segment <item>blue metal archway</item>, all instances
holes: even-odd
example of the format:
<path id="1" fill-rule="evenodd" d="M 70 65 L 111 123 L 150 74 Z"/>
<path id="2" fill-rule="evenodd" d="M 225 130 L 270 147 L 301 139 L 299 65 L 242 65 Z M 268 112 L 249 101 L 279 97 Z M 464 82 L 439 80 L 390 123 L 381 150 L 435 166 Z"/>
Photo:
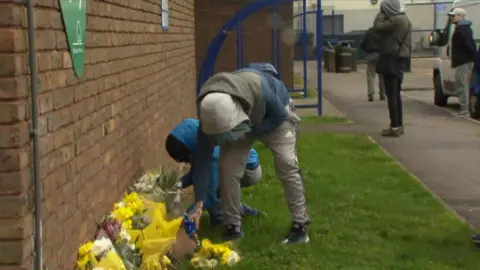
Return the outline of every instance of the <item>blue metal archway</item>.
<path id="1" fill-rule="evenodd" d="M 241 41 L 242 37 L 241 23 L 247 18 L 256 12 L 268 7 L 275 6 L 284 3 L 294 2 L 294 0 L 260 0 L 244 7 L 225 23 L 217 34 L 212 40 L 208 46 L 205 58 L 200 68 L 197 86 L 197 94 L 203 85 L 213 74 L 215 64 L 218 54 L 230 32 L 238 28 L 237 35 L 237 40 L 240 39 L 240 47 L 241 45 L 240 55 L 237 55 L 237 62 L 240 66 L 243 65 L 243 45 Z M 310 13 L 316 13 L 317 15 L 316 25 L 317 61 L 317 78 L 318 104 L 307 104 L 296 106 L 299 108 L 317 108 L 320 116 L 322 113 L 322 80 L 321 76 L 322 68 L 323 35 L 322 30 L 322 10 L 310 11 L 307 12 L 306 7 L 306 0 L 303 0 L 303 12 L 294 16 L 294 17 Z M 304 60 L 304 88 L 303 90 L 306 97 L 307 81 L 307 68 L 306 57 Z M 303 40 L 306 46 L 306 16 L 303 16 L 303 32 L 304 30 Z M 321 7 L 321 0 L 317 0 L 317 7 Z M 295 92 L 301 92 L 298 90 L 292 90 Z M 276 47 L 279 47 L 278 43 Z"/>

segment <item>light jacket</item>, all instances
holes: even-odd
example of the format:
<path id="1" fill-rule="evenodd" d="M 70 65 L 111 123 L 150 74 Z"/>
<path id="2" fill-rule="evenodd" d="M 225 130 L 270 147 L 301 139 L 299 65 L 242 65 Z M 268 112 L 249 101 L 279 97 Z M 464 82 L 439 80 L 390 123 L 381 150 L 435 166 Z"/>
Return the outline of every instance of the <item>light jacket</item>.
<path id="1" fill-rule="evenodd" d="M 252 69 L 241 69 L 231 73 L 219 73 L 210 78 L 201 89 L 197 102 L 198 106 L 204 96 L 211 92 L 221 92 L 229 94 L 239 100 L 245 112 L 250 119 L 251 133 L 246 135 L 253 139 L 261 137 L 270 133 L 282 124 L 288 117 L 288 113 L 286 107 L 290 102 L 290 98 L 286 87 L 281 81 L 258 70 Z M 207 165 L 207 160 L 203 157 L 212 156 L 215 146 L 212 144 L 207 135 L 202 132 L 200 127 L 197 137 L 197 142 L 198 148 L 193 157 L 193 178 L 195 189 L 195 201 L 204 201 L 206 194 L 208 182 L 205 180 L 210 178 L 212 171 L 211 167 Z"/>

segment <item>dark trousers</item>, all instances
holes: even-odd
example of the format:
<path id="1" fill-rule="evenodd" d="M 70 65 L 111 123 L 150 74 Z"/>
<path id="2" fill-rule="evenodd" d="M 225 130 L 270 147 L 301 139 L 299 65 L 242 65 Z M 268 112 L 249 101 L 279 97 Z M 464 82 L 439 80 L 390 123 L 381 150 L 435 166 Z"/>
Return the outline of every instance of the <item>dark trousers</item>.
<path id="1" fill-rule="evenodd" d="M 403 113 L 401 96 L 400 94 L 401 90 L 401 86 L 403 78 L 403 73 L 402 75 L 392 74 L 383 74 L 386 95 L 387 97 L 388 106 L 390 118 L 390 126 L 396 128 L 394 127 L 398 127 L 403 126 Z"/>

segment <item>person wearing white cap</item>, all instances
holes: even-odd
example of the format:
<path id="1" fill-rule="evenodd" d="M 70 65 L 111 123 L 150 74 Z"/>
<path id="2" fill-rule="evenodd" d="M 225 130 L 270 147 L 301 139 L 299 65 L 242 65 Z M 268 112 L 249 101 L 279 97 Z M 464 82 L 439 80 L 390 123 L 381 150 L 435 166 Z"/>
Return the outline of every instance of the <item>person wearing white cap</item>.
<path id="1" fill-rule="evenodd" d="M 296 150 L 296 126 L 300 119 L 291 108 L 291 100 L 284 84 L 272 75 L 276 73 L 272 66 L 255 64 L 249 68 L 241 69 L 231 73 L 222 72 L 214 75 L 203 85 L 197 100 L 200 127 L 197 137 L 197 151 L 193 157 L 194 161 L 193 173 L 196 208 L 190 214 L 198 223 L 206 193 L 209 177 L 211 170 L 207 163 L 215 146 L 220 145 L 219 171 L 220 179 L 220 197 L 223 210 L 223 219 L 227 229 L 225 237 L 229 240 L 235 240 L 243 236 L 240 206 L 241 188 L 240 182 L 244 172 L 250 148 L 255 140 L 260 140 L 274 153 L 276 174 L 282 182 L 284 187 L 286 199 L 293 222 L 290 232 L 283 242 L 288 243 L 305 243 L 309 241 L 307 226 L 309 222 L 305 197 L 303 180 L 298 162 Z"/>
<path id="2" fill-rule="evenodd" d="M 460 117 L 464 117 L 468 116 L 468 104 L 469 80 L 473 67 L 476 50 L 476 46 L 471 27 L 472 22 L 466 19 L 466 10 L 459 8 L 453 8 L 448 14 L 452 23 L 456 25 L 451 41 L 451 64 L 455 71 L 455 86 L 457 90 L 457 95 L 459 99 L 460 107 L 460 112 L 454 114 L 454 116 Z"/>

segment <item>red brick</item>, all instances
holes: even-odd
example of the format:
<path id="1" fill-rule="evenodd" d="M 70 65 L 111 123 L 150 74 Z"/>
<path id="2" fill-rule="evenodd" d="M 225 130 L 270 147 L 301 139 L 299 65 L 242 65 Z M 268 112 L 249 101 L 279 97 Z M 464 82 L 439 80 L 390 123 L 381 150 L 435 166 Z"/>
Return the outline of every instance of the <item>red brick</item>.
<path id="1" fill-rule="evenodd" d="M 0 39 L 0 52 L 13 52 L 26 51 L 28 48 L 28 44 L 26 32 L 25 30 L 14 29 L 8 28 L 0 28 L 0 36 L 5 38 Z"/>
<path id="2" fill-rule="evenodd" d="M 16 149 L 0 149 L 0 164 L 3 164 L 0 167 L 0 172 L 7 172 L 21 170 L 27 167 L 29 163 L 28 149 L 24 148 L 20 148 Z"/>
<path id="3" fill-rule="evenodd" d="M 21 217 L 25 214 L 28 209 L 29 211 L 31 206 L 31 201 L 25 193 L 20 195 L 4 195 L 0 196 L 0 206 L 1 204 L 0 212 L 0 218 L 14 218 Z"/>
<path id="4" fill-rule="evenodd" d="M 19 27 L 17 26 L 22 26 L 22 21 L 25 21 L 26 18 L 24 9 L 19 5 L 7 4 L 4 4 L 0 5 L 0 11 L 2 15 L 0 18 L 0 26 L 14 26 Z"/>
<path id="5" fill-rule="evenodd" d="M 70 111 L 70 108 L 65 108 L 57 111 L 54 111 L 46 115 L 47 117 L 48 127 L 48 131 L 52 132 L 71 123 L 73 119 L 72 120 L 72 115 Z"/>
<path id="6" fill-rule="evenodd" d="M 6 78 L 0 78 L 0 98 L 10 99 L 11 98 L 23 98 L 28 96 L 30 92 L 30 84 L 27 76 L 18 76 L 20 77 Z M 1 38 L 0 41 L 1 43 Z"/>
<path id="7" fill-rule="evenodd" d="M 23 170 L 21 171 L 0 173 L 0 195 L 10 195 L 21 194 L 25 193 L 30 186 L 30 182 L 31 182 L 29 170 Z"/>
<path id="8" fill-rule="evenodd" d="M 0 126 L 0 148 L 17 147 L 25 145 L 29 142 L 29 126 L 27 122 L 20 122 L 14 125 L 4 126 Z"/>
<path id="9" fill-rule="evenodd" d="M 31 239 L 26 239 L 19 241 L 0 241 L 0 265 L 18 264 L 22 264 L 26 258 L 27 259 L 29 255 L 30 256 L 33 249 L 33 245 Z"/>
<path id="10" fill-rule="evenodd" d="M 4 102 L 0 102 L 0 123 L 10 123 L 18 121 L 22 121 L 27 119 L 27 107 L 26 103 L 22 101 L 18 101 L 10 102 L 2 101 Z"/>
<path id="11" fill-rule="evenodd" d="M 27 54 L 0 54 L 0 63 L 2 63 L 2 65 L 0 65 L 0 76 L 12 76 L 24 74 L 28 71 L 28 58 Z"/>
<path id="12" fill-rule="evenodd" d="M 33 215 L 34 214 L 30 213 L 25 216 L 17 218 L 4 218 L 0 219 L 0 240 L 18 240 L 25 239 L 33 234 Z"/>
<path id="13" fill-rule="evenodd" d="M 74 93 L 74 89 L 72 88 L 66 88 L 64 89 L 58 90 L 54 92 L 54 109 L 57 109 L 62 108 L 69 105 L 73 103 Z"/>

